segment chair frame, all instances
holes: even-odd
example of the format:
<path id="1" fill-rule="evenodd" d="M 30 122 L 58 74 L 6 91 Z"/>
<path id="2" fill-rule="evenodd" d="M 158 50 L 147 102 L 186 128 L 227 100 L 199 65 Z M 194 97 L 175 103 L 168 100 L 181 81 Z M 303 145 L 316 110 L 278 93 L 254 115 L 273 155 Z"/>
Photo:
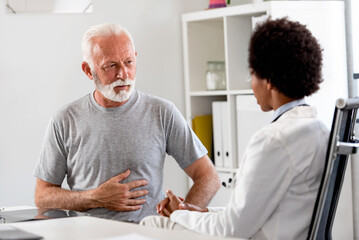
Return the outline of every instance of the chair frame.
<path id="1" fill-rule="evenodd" d="M 359 98 L 340 99 L 342 98 L 336 100 L 336 104 L 328 145 L 325 165 L 316 201 L 308 234 L 308 240 L 317 240 L 332 239 L 331 232 L 337 206 L 344 178 L 346 168 L 348 161 L 349 155 L 357 152 L 359 145 L 358 141 L 355 137 L 354 129 L 356 121 L 357 112 L 359 107 Z"/>

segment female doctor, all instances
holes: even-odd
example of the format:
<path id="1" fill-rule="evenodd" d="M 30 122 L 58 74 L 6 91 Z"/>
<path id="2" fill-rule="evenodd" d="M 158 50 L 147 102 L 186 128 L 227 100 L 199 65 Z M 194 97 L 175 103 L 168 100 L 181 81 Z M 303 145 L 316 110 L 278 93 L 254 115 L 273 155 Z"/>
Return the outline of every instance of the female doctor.
<path id="1" fill-rule="evenodd" d="M 317 41 L 306 27 L 298 22 L 290 21 L 286 18 L 274 20 L 268 19 L 262 24 L 257 26 L 250 39 L 249 54 L 249 66 L 252 79 L 251 86 L 258 103 L 263 111 L 274 111 L 271 123 L 256 132 L 251 138 L 244 155 L 242 167 L 237 174 L 236 184 L 227 207 L 221 208 L 203 208 L 185 203 L 170 191 L 167 192 L 167 198 L 157 205 L 157 209 L 160 216 L 151 216 L 144 219 L 140 224 L 175 229 L 187 229 L 200 233 L 215 235 L 257 239 L 275 239 L 282 240 L 306 238 L 323 169 L 329 132 L 322 122 L 316 119 L 316 110 L 305 103 L 304 97 L 312 94 L 317 91 L 322 80 L 321 70 L 322 66 L 322 51 Z"/>

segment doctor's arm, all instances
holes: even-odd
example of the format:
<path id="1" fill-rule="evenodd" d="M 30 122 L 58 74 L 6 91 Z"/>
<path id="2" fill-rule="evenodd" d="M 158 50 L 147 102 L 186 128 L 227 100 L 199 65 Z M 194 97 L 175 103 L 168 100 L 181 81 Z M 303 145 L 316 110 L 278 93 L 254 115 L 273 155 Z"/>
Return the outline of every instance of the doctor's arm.
<path id="1" fill-rule="evenodd" d="M 36 183 L 35 196 L 35 203 L 38 208 L 65 209 L 69 210 L 82 211 L 89 209 L 103 207 L 115 211 L 132 211 L 140 209 L 141 205 L 145 203 L 145 199 L 133 199 L 135 198 L 144 196 L 148 194 L 148 190 L 138 190 L 130 191 L 138 187 L 147 185 L 149 183 L 145 180 L 139 180 L 122 184 L 121 181 L 129 176 L 130 172 L 128 169 L 127 171 L 111 178 L 95 189 L 84 191 L 73 191 L 61 188 L 61 186 L 44 181 L 38 178 Z"/>
<path id="2" fill-rule="evenodd" d="M 294 173 L 289 156 L 280 141 L 276 141 L 272 138 L 264 139 L 266 136 L 257 135 L 252 143 L 250 143 L 243 161 L 242 169 L 237 179 L 237 183 L 227 204 L 223 211 L 214 213 L 210 212 L 204 214 L 200 213 L 196 210 L 188 209 L 190 211 L 175 211 L 170 215 L 171 220 L 191 230 L 201 233 L 224 236 L 233 236 L 245 238 L 251 238 L 261 228 L 277 207 L 287 190 Z M 264 150 L 258 151 L 258 146 L 261 142 Z M 262 142 L 266 140 L 266 144 Z"/>

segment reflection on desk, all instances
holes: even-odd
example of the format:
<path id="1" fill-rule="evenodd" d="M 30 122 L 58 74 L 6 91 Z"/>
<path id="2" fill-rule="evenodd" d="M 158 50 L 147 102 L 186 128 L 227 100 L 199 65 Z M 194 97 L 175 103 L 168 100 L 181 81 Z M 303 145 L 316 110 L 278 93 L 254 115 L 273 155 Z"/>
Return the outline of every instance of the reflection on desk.
<path id="1" fill-rule="evenodd" d="M 43 209 L 33 208 L 29 208 L 27 209 L 21 209 L 10 211 L 0 211 L 0 223 L 11 223 L 29 221 L 40 220 L 58 218 L 72 217 L 79 216 L 89 216 L 89 214 L 83 212 L 79 212 L 70 210 L 52 209 Z"/>
<path id="2" fill-rule="evenodd" d="M 118 239 L 125 239 L 124 236 L 135 233 L 146 238 L 164 240 L 172 239 L 175 240 L 191 239 L 202 240 L 214 240 L 235 239 L 240 240 L 237 238 L 225 238 L 212 236 L 202 235 L 193 232 L 185 231 L 173 231 L 153 228 L 136 224 L 117 221 L 85 216 L 81 216 L 79 217 L 72 217 L 46 220 L 26 222 L 16 223 L 9 223 L 8 225 L 14 226 L 25 231 L 43 236 L 45 240 L 72 240 L 104 239 L 109 239 L 113 240 Z"/>

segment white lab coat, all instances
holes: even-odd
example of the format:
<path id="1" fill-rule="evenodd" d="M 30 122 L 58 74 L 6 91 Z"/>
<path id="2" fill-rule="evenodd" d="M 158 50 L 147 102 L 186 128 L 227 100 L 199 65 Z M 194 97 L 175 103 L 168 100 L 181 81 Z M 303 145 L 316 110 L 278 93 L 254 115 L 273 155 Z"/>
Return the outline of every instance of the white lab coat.
<path id="1" fill-rule="evenodd" d="M 194 231 L 214 235 L 239 237 L 243 238 L 279 240 L 300 239 L 306 239 L 314 205 L 322 174 L 326 152 L 329 133 L 327 129 L 316 117 L 316 112 L 314 108 L 307 106 L 298 106 L 284 113 L 277 121 L 270 124 L 261 129 L 252 136 L 242 161 L 243 167 L 237 172 L 237 182 L 229 202 L 225 208 L 217 209 L 212 209 L 207 213 L 183 211 L 175 211 L 171 216 L 171 220 Z"/>

